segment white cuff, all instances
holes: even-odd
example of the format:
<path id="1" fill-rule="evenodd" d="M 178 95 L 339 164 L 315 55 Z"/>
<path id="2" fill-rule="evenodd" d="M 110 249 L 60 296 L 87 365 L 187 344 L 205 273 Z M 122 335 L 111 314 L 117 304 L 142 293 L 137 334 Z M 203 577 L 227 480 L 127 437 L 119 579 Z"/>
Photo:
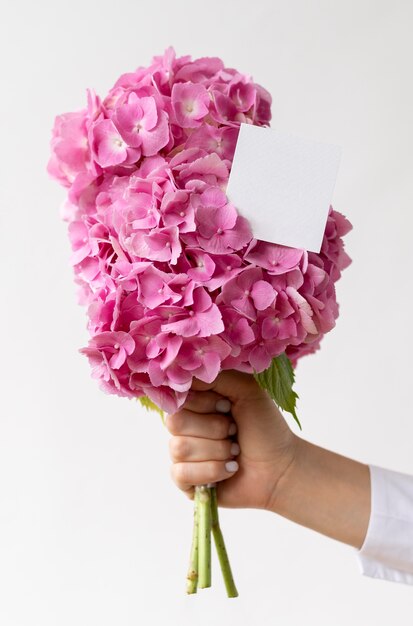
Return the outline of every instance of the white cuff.
<path id="1" fill-rule="evenodd" d="M 396 472 L 369 464 L 371 483 L 371 512 L 366 536 L 361 548 L 356 552 L 362 575 L 413 585 L 413 476 Z"/>

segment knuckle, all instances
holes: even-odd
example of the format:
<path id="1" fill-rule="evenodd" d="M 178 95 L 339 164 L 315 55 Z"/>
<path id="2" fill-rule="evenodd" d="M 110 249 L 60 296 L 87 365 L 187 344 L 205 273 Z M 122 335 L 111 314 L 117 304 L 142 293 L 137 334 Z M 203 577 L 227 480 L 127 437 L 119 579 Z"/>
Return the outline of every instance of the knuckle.
<path id="1" fill-rule="evenodd" d="M 167 428 L 172 435 L 178 435 L 182 430 L 184 421 L 184 417 L 181 411 L 180 411 L 167 415 L 165 422 Z"/>
<path id="2" fill-rule="evenodd" d="M 184 460 L 188 457 L 189 453 L 189 445 L 187 439 L 179 436 L 175 436 L 171 438 L 169 445 L 171 457 L 176 461 L 180 461 Z"/>
<path id="3" fill-rule="evenodd" d="M 191 392 L 187 397 L 184 403 L 181 408 L 183 409 L 190 410 L 195 410 L 199 403 L 199 393 L 193 392 Z"/>
<path id="4" fill-rule="evenodd" d="M 175 437 L 172 437 L 169 441 L 169 453 L 172 460 L 173 462 L 175 459 L 175 450 L 174 452 L 175 444 Z"/>
<path id="5" fill-rule="evenodd" d="M 189 400 L 188 405 L 185 405 L 185 408 L 202 413 L 207 413 L 213 411 L 215 405 L 216 399 L 215 401 L 216 393 L 209 391 L 202 392 L 196 392 Z"/>
<path id="6" fill-rule="evenodd" d="M 173 465 L 172 472 L 173 478 L 175 483 L 182 489 L 190 483 L 189 478 L 189 469 L 186 463 L 177 463 Z"/>

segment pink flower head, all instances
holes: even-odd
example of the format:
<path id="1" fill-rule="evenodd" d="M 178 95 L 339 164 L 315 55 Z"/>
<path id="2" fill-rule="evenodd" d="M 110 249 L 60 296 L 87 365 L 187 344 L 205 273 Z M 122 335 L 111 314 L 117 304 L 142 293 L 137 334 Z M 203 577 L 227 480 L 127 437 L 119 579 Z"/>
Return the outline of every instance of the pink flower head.
<path id="1" fill-rule="evenodd" d="M 163 111 L 159 111 L 154 97 L 146 97 L 138 98 L 136 93 L 132 92 L 129 97 L 127 102 L 116 109 L 112 118 L 121 136 L 130 147 L 136 148 L 140 147 L 143 155 L 150 156 L 157 154 L 169 141 L 169 130 L 167 114 Z"/>
<path id="2" fill-rule="evenodd" d="M 201 247 L 208 252 L 220 254 L 242 249 L 252 238 L 252 233 L 248 221 L 238 214 L 234 206 L 228 202 L 225 193 L 216 187 L 210 187 L 204 191 L 200 198 L 200 205 L 196 211 L 196 220 L 198 224 L 198 241 Z"/>
<path id="3" fill-rule="evenodd" d="M 118 370 L 125 362 L 128 355 L 132 354 L 135 347 L 135 343 L 132 337 L 127 333 L 120 331 L 115 332 L 107 331 L 96 335 L 90 340 L 88 346 L 79 350 L 79 352 L 86 355 L 89 359 L 92 369 L 92 377 L 102 379 L 106 381 L 113 380 L 117 387 L 117 379 L 114 370 Z"/>
<path id="4" fill-rule="evenodd" d="M 239 132 L 238 128 L 222 128 L 208 125 L 203 125 L 193 131 L 187 140 L 185 146 L 187 148 L 198 147 L 209 153 L 215 152 L 221 159 L 228 159 L 232 161 Z"/>
<path id="5" fill-rule="evenodd" d="M 318 330 L 316 325 L 313 319 L 313 311 L 308 301 L 297 291 L 291 287 L 287 287 L 286 291 L 291 300 L 295 305 L 297 311 L 299 312 L 302 325 L 309 334 L 318 334 Z"/>
<path id="6" fill-rule="evenodd" d="M 69 225 L 68 231 L 73 251 L 71 261 L 74 265 L 80 262 L 92 252 L 92 246 L 89 237 L 89 231 L 86 225 L 83 221 L 72 221 Z M 96 246 L 95 251 L 96 253 Z"/>
<path id="7" fill-rule="evenodd" d="M 223 285 L 222 291 L 216 300 L 220 302 L 222 300 L 225 304 L 230 305 L 237 311 L 249 319 L 256 320 L 257 311 L 265 309 L 270 306 L 276 297 L 276 293 L 271 284 L 263 279 L 263 274 L 260 268 L 251 267 L 245 269 L 236 276 Z"/>
<path id="8" fill-rule="evenodd" d="M 178 57 L 171 46 L 161 55 L 154 57 L 149 65 L 122 74 L 103 99 L 89 91 L 85 108 L 58 116 L 53 129 L 48 172 L 68 189 L 60 214 L 67 223 L 78 302 L 87 308 L 87 328 L 91 336 L 88 346 L 79 351 L 89 359 L 93 377 L 99 380 L 103 391 L 132 399 L 145 395 L 166 412 L 174 412 L 184 403 L 195 376 L 210 384 L 222 369 L 234 369 L 249 373 L 266 369 L 274 357 L 285 352 L 295 366 L 300 358 L 317 350 L 324 335 L 334 327 L 339 313 L 335 285 L 350 261 L 342 240 L 352 227 L 348 220 L 330 206 L 320 253 L 314 253 L 255 239 L 249 223 L 225 196 L 241 122 L 266 127 L 271 119 L 271 94 L 248 75 L 226 66 L 217 56 L 192 59 L 189 55 Z"/>
<path id="9" fill-rule="evenodd" d="M 121 234 L 121 241 L 123 242 L 134 232 L 138 230 L 147 230 L 158 226 L 160 221 L 160 213 L 156 206 L 156 197 L 154 193 L 154 189 L 141 188 L 135 189 L 129 187 L 118 194 L 113 194 L 113 198 L 110 207 L 110 222 L 114 229 Z"/>
<path id="10" fill-rule="evenodd" d="M 86 172 L 89 166 L 90 160 L 90 150 L 87 138 L 87 129 L 88 119 L 86 110 L 73 113 L 67 113 L 56 117 L 51 144 L 52 155 L 49 160 L 47 168 L 50 175 L 57 179 L 64 187 L 69 187 L 75 180 L 78 174 Z"/>
<path id="11" fill-rule="evenodd" d="M 166 226 L 174 225 L 178 226 L 180 233 L 190 232 L 195 230 L 195 216 L 193 207 L 190 204 L 190 194 L 182 190 L 177 190 L 177 191 L 165 193 L 163 197 L 160 210 L 161 210 L 163 221 Z"/>
<path id="12" fill-rule="evenodd" d="M 210 99 L 209 95 L 205 87 L 201 84 L 195 84 L 189 82 L 185 83 L 175 83 L 172 89 L 171 96 L 173 110 L 178 124 L 185 128 L 194 128 L 200 126 L 204 117 L 208 114 Z"/>
<path id="13" fill-rule="evenodd" d="M 304 250 L 284 246 L 259 240 L 254 240 L 255 244 L 251 246 L 245 255 L 245 260 L 266 269 L 271 274 L 281 274 L 289 271 L 298 266 L 303 255 Z"/>
<path id="14" fill-rule="evenodd" d="M 254 86 L 251 82 L 247 81 L 239 80 L 231 84 L 229 91 L 229 96 L 233 102 L 236 107 L 238 111 L 247 112 L 254 105 L 256 100 L 257 94 L 256 90 Z"/>
<path id="15" fill-rule="evenodd" d="M 215 268 L 211 277 L 204 285 L 211 291 L 221 288 L 225 283 L 242 271 L 242 260 L 240 255 L 233 253 L 229 254 L 211 255 L 211 258 L 215 265 Z"/>
<path id="16" fill-rule="evenodd" d="M 92 129 L 92 148 L 95 161 L 102 167 L 108 167 L 124 163 L 131 163 L 138 160 L 141 153 L 141 149 L 129 148 L 112 121 L 108 119 L 102 119 L 95 124 Z"/>
<path id="17" fill-rule="evenodd" d="M 221 307 L 225 329 L 222 336 L 232 347 L 232 356 L 238 356 L 243 348 L 245 346 L 252 343 L 255 339 L 255 335 L 249 320 L 229 305 Z"/>
<path id="18" fill-rule="evenodd" d="M 228 180 L 229 170 L 227 164 L 214 152 L 210 154 L 198 156 L 200 152 L 195 148 L 191 148 L 182 152 L 179 157 L 175 157 L 171 160 L 170 165 L 173 172 L 176 183 L 183 187 L 191 190 L 197 187 L 204 188 L 205 184 L 214 186 L 219 186 Z M 200 182 L 204 184 L 200 185 Z"/>
<path id="19" fill-rule="evenodd" d="M 207 338 L 198 337 L 185 340 L 182 345 L 176 360 L 176 365 L 185 371 L 203 381 L 208 383 L 213 381 L 219 373 L 222 361 L 230 354 L 231 350 L 230 346 L 219 337 L 214 335 Z"/>
<path id="20" fill-rule="evenodd" d="M 194 265 L 189 265 L 186 271 L 189 277 L 201 284 L 209 282 L 215 271 L 216 265 L 211 256 L 206 253 L 200 248 L 193 248 L 187 247 L 186 250 L 187 257 L 189 257 Z"/>
<path id="21" fill-rule="evenodd" d="M 156 345 L 156 340 L 161 331 L 161 318 L 156 315 L 148 315 L 140 319 L 132 321 L 130 325 L 130 335 L 134 341 L 134 349 L 130 354 L 127 363 L 131 370 L 135 372 L 146 372 L 151 352 L 154 345 Z"/>
<path id="22" fill-rule="evenodd" d="M 168 323 L 162 325 L 162 330 L 168 332 L 173 332 L 184 337 L 191 336 L 198 336 L 203 337 L 218 334 L 224 330 L 221 314 L 218 307 L 213 303 L 211 298 L 204 288 L 198 286 L 193 293 L 193 305 L 184 309 L 177 309 L 175 314 L 170 317 Z"/>
<path id="23" fill-rule="evenodd" d="M 193 60 L 189 57 L 181 57 L 181 62 L 182 64 L 179 70 L 177 70 L 175 78 L 176 81 L 190 81 L 194 83 L 203 83 L 207 84 L 224 69 L 223 61 L 217 57 L 204 57 Z"/>
<path id="24" fill-rule="evenodd" d="M 172 304 L 182 299 L 182 292 L 178 293 L 171 288 L 168 283 L 172 281 L 169 274 L 158 269 L 151 264 L 139 277 L 138 286 L 138 299 L 143 305 L 149 309 L 153 309 L 162 304 Z"/>
<path id="25" fill-rule="evenodd" d="M 175 226 L 161 228 L 154 228 L 148 232 L 144 231 L 137 231 L 131 238 L 131 242 L 128 248 L 130 252 L 138 257 L 158 261 L 170 261 L 171 264 L 175 264 L 181 252 L 182 247 L 179 238 L 179 229 Z"/>
<path id="26" fill-rule="evenodd" d="M 292 306 L 286 293 L 282 291 L 277 294 L 276 299 L 269 308 L 259 313 L 258 317 L 261 325 L 261 329 L 260 334 L 264 340 L 276 338 L 280 340 L 289 342 L 291 338 L 296 337 L 298 333 L 297 328 L 297 324 L 299 320 L 296 319 L 295 313 L 296 309 Z"/>

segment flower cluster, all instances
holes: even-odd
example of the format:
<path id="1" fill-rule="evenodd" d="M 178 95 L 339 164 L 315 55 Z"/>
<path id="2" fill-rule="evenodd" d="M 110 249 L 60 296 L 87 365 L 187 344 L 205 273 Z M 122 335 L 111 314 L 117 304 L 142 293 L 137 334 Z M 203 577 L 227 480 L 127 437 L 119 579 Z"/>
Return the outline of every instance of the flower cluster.
<path id="1" fill-rule="evenodd" d="M 79 302 L 87 306 L 90 344 L 79 351 L 89 358 L 93 374 L 105 391 L 128 397 L 147 396 L 162 409 L 172 413 L 184 402 L 194 376 L 210 383 L 222 369 L 232 368 L 247 372 L 264 371 L 275 357 L 285 351 L 295 365 L 301 356 L 317 349 L 324 334 L 333 328 L 338 312 L 334 284 L 350 261 L 343 247 L 342 237 L 352 228 L 349 222 L 331 206 L 320 254 L 255 240 L 249 224 L 229 201 L 225 193 L 241 122 L 269 127 L 271 116 L 271 95 L 248 76 L 225 66 L 219 58 L 176 57 L 172 46 L 161 56 L 154 57 L 150 66 L 122 75 L 103 101 L 90 91 L 85 109 L 57 116 L 54 126 L 48 172 L 69 190 L 61 215 L 67 222 Z"/>

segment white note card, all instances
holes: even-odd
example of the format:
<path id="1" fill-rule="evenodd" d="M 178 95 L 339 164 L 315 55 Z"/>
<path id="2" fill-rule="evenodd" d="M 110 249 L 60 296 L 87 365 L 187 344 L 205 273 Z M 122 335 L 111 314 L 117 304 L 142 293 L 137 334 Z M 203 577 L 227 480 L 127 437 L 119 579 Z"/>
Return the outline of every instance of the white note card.
<path id="1" fill-rule="evenodd" d="M 240 129 L 226 193 L 229 200 L 250 223 L 255 238 L 269 242 L 316 252 L 320 250 L 341 156 L 340 146 L 320 142 L 296 136 L 270 128 L 242 123 Z"/>

